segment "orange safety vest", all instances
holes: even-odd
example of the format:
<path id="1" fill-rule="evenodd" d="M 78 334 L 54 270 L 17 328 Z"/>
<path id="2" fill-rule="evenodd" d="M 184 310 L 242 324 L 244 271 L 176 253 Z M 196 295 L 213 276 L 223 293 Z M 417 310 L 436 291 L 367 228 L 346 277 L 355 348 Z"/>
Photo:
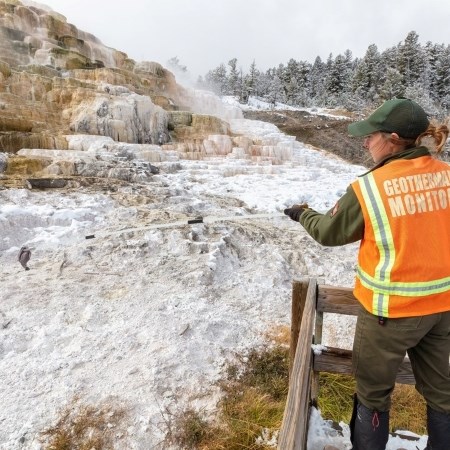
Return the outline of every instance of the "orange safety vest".
<path id="1" fill-rule="evenodd" d="M 426 315 L 450 310 L 450 166 L 428 155 L 409 160 L 403 159 L 395 160 L 363 176 L 356 181 L 352 185 L 362 209 L 365 225 L 364 237 L 361 242 L 358 258 L 358 264 L 354 295 L 368 311 L 377 316 L 394 318 Z"/>

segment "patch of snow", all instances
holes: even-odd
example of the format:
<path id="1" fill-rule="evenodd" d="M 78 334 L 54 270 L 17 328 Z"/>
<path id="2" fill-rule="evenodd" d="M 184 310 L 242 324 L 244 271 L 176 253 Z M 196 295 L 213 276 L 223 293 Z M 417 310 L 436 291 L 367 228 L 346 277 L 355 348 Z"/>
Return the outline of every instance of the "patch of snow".
<path id="1" fill-rule="evenodd" d="M 321 344 L 314 344 L 311 346 L 314 354 L 317 355 L 321 355 L 323 351 L 326 351 L 327 349 L 327 347 Z"/>
<path id="2" fill-rule="evenodd" d="M 242 109 L 242 111 L 252 111 L 256 110 L 265 111 L 275 111 L 279 110 L 292 111 L 303 111 L 313 115 L 318 115 L 332 117 L 335 119 L 348 119 L 348 117 L 339 114 L 335 114 L 332 110 L 320 107 L 313 107 L 309 108 L 303 107 L 295 107 L 279 102 L 271 103 L 254 96 L 250 96 L 246 104 L 239 103 L 238 98 L 234 96 L 223 96 L 222 100 L 225 104 L 238 107 Z"/>

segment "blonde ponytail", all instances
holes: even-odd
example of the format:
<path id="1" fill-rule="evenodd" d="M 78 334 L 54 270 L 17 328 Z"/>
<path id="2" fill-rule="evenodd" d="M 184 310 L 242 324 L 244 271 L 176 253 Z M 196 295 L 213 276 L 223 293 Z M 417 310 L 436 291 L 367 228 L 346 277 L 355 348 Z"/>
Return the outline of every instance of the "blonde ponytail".
<path id="1" fill-rule="evenodd" d="M 423 145 L 427 147 L 433 147 L 436 153 L 440 153 L 442 150 L 445 144 L 449 134 L 449 129 L 447 125 L 443 124 L 439 125 L 431 122 L 427 130 L 418 136 L 415 142 L 416 145 Z M 422 143 L 422 140 L 426 141 L 426 140 L 430 141 L 432 139 L 431 145 L 427 145 L 427 142 Z"/>

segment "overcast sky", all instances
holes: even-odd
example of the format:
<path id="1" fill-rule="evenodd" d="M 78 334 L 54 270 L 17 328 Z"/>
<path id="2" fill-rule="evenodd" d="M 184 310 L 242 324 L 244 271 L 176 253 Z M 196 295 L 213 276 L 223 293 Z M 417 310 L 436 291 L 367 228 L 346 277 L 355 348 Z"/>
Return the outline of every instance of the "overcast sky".
<path id="1" fill-rule="evenodd" d="M 168 59 L 177 56 L 182 64 L 186 66 L 193 76 L 201 75 L 223 63 L 227 64 L 230 59 L 237 58 L 239 66 L 246 72 L 253 59 L 260 70 L 265 70 L 288 62 L 290 58 L 313 62 L 318 55 L 325 61 L 330 53 L 335 56 L 349 48 L 355 57 L 363 57 L 369 45 L 376 44 L 380 52 L 400 43 L 412 29 L 417 32 L 423 45 L 428 42 L 450 44 L 450 0 L 429 0 L 425 3 L 413 0 L 254 0 L 47 0 L 42 2 L 66 17 L 68 22 L 80 29 L 92 33 L 106 45 L 127 53 L 129 57 L 137 61 L 156 61 L 165 66 Z"/>

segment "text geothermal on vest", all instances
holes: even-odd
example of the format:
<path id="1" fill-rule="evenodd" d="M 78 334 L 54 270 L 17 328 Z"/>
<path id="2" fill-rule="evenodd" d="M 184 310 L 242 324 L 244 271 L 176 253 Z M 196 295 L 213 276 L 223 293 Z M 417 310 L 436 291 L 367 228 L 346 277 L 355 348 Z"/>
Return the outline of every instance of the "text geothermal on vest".
<path id="1" fill-rule="evenodd" d="M 390 179 L 383 182 L 384 191 L 388 197 L 388 203 L 393 217 L 426 212 L 430 212 L 448 208 L 450 203 L 450 174 L 450 170 L 431 173 L 426 173 Z M 435 189 L 446 187 L 448 189 Z"/>
<path id="2" fill-rule="evenodd" d="M 388 197 L 387 201 L 391 212 L 392 217 L 404 216 L 408 214 L 417 214 L 435 211 L 448 208 L 450 204 L 450 170 L 444 170 L 440 172 L 423 173 L 418 175 L 409 175 L 405 177 L 393 178 L 383 182 L 384 191 Z M 448 188 L 446 189 L 435 189 L 437 188 Z"/>
<path id="3" fill-rule="evenodd" d="M 431 173 L 426 173 L 390 179 L 383 182 L 383 186 L 386 194 L 389 196 L 421 191 L 432 189 L 439 187 L 450 187 L 450 170 Z"/>

